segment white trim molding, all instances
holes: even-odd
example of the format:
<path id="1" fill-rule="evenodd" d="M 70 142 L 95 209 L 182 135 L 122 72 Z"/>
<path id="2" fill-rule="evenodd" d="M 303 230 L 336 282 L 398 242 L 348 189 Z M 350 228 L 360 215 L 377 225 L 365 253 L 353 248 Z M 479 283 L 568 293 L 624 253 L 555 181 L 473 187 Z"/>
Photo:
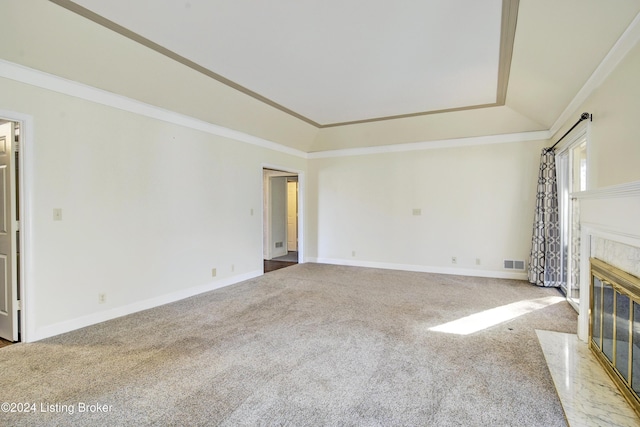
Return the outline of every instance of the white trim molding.
<path id="1" fill-rule="evenodd" d="M 269 163 L 262 163 L 261 166 L 262 170 L 269 169 L 291 173 L 298 175 L 298 258 L 298 262 L 303 263 L 305 258 L 306 230 L 306 225 L 305 221 L 306 215 L 306 176 L 305 172 L 300 170 L 277 165 Z M 264 204 L 261 204 L 260 213 L 260 217 L 264 219 Z M 262 221 L 261 234 L 264 240 L 264 221 Z M 265 259 L 264 246 L 263 244 L 262 253 L 263 251 L 262 258 Z M 260 179 L 263 180 L 263 174 L 260 172 Z M 262 197 L 264 201 L 265 196 L 263 191 Z M 261 181 L 261 188 L 264 189 Z"/>
<path id="2" fill-rule="evenodd" d="M 368 261 L 357 261 L 342 259 L 308 257 L 305 261 L 310 263 L 327 264 L 348 266 L 374 268 L 405 271 L 431 273 L 464 276 L 493 278 L 523 280 L 527 280 L 527 272 L 517 273 L 487 270 L 455 268 L 406 264 L 389 263 Z"/>
<path id="3" fill-rule="evenodd" d="M 175 302 L 187 298 L 218 289 L 237 283 L 257 277 L 264 273 L 260 270 L 256 270 L 251 272 L 218 280 L 208 284 L 182 290 L 126 305 L 57 323 L 36 329 L 32 337 L 30 337 L 29 342 L 36 341 L 106 321 L 152 308 Z"/>
<path id="4" fill-rule="evenodd" d="M 439 140 L 348 149 L 342 149 L 309 153 L 268 140 L 204 121 L 199 119 L 155 106 L 130 98 L 18 64 L 0 59 L 0 76 L 9 79 L 99 104 L 196 130 L 250 144 L 305 159 L 351 156 L 384 153 L 493 144 L 498 143 L 521 142 L 549 139 L 551 135 L 547 130 L 539 131 Z"/>
<path id="5" fill-rule="evenodd" d="M 627 197 L 640 197 L 640 181 L 633 182 L 610 186 L 597 189 L 580 192 L 572 193 L 571 197 L 579 199 L 601 199 Z"/>
<path id="6" fill-rule="evenodd" d="M 611 73 L 631 50 L 640 40 L 640 12 L 634 19 L 617 41 L 592 74 L 580 90 L 556 120 L 549 130 L 551 136 L 555 135 L 561 128 L 571 117 L 575 112 L 608 77 Z"/>
<path id="7" fill-rule="evenodd" d="M 313 159 L 342 157 L 389 153 L 448 148 L 507 143 L 547 140 L 552 136 L 548 131 L 533 131 L 528 132 L 461 138 L 428 141 L 409 143 L 386 145 L 380 146 L 332 150 L 308 153 L 308 158 Z"/>
<path id="8" fill-rule="evenodd" d="M 214 135 L 227 138 L 306 159 L 307 153 L 281 144 L 211 123 L 169 110 L 158 107 L 120 95 L 67 79 L 0 59 L 0 76 L 9 79 L 99 104 L 155 119 L 208 133 Z"/>
<path id="9" fill-rule="evenodd" d="M 370 147 L 330 150 L 309 153 L 271 141 L 148 104 L 120 95 L 4 60 L 0 59 L 0 76 L 31 85 L 141 115 L 254 145 L 305 159 L 314 159 L 412 151 L 514 142 L 521 142 L 550 139 L 563 127 L 575 112 L 604 81 L 640 40 L 640 12 L 634 19 L 601 62 L 580 90 L 548 130 L 496 135 L 394 144 Z"/>
<path id="10" fill-rule="evenodd" d="M 547 130 L 506 134 L 416 142 L 412 143 L 394 144 L 372 147 L 333 150 L 309 153 L 283 145 L 279 143 L 231 129 L 189 116 L 155 106 L 127 97 L 8 61 L 0 59 L 0 77 L 5 78 L 99 104 L 196 130 L 250 144 L 305 159 L 352 156 L 382 153 L 402 152 L 429 149 L 447 148 L 515 142 L 523 142 L 549 139 L 551 135 Z"/>

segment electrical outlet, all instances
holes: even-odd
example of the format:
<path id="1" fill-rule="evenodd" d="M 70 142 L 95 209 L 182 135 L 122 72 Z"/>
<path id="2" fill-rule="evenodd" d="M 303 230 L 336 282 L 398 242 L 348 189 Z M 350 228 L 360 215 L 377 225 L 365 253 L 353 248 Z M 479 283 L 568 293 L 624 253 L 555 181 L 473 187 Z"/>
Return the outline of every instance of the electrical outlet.
<path id="1" fill-rule="evenodd" d="M 53 220 L 56 221 L 61 221 L 62 219 L 62 209 L 58 208 L 54 208 L 53 211 Z"/>
<path id="2" fill-rule="evenodd" d="M 453 256 L 451 259 L 451 263 L 453 264 L 457 264 L 457 257 Z"/>
<path id="3" fill-rule="evenodd" d="M 213 268 L 211 272 L 212 272 L 212 277 L 215 277 L 217 274 L 217 269 L 215 268 Z"/>
<path id="4" fill-rule="evenodd" d="M 235 270 L 235 266 L 233 263 L 231 266 L 231 272 L 234 272 Z"/>
<path id="5" fill-rule="evenodd" d="M 481 260 L 480 258 L 476 258 L 476 265 L 481 265 Z"/>
<path id="6" fill-rule="evenodd" d="M 356 255 L 356 253 L 354 249 L 352 252 L 352 257 L 355 257 Z"/>
<path id="7" fill-rule="evenodd" d="M 99 293 L 98 298 L 98 300 L 99 304 L 103 304 L 106 303 L 106 294 L 104 293 Z"/>

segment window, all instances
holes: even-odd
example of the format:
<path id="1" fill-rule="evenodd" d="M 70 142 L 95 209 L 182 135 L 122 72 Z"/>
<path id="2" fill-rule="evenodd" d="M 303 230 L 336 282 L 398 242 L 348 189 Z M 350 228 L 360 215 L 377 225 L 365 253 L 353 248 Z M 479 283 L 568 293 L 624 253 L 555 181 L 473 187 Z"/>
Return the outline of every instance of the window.
<path id="1" fill-rule="evenodd" d="M 556 156 L 558 187 L 558 198 L 560 219 L 561 247 L 561 288 L 573 306 L 577 309 L 579 304 L 580 272 L 580 251 L 579 209 L 578 200 L 571 195 L 577 192 L 588 190 L 588 138 L 587 131 L 588 123 L 578 128 L 570 142 L 560 149 Z"/>

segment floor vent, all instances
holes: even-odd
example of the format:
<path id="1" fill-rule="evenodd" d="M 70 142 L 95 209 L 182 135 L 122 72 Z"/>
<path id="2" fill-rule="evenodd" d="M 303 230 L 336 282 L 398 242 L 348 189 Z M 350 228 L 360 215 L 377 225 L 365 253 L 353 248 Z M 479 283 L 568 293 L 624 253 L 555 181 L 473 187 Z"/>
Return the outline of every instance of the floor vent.
<path id="1" fill-rule="evenodd" d="M 283 242 L 276 242 L 275 245 L 276 248 L 282 248 L 283 246 Z"/>
<path id="2" fill-rule="evenodd" d="M 521 260 L 504 260 L 504 269 L 521 270 L 521 271 L 525 270 L 525 261 Z"/>

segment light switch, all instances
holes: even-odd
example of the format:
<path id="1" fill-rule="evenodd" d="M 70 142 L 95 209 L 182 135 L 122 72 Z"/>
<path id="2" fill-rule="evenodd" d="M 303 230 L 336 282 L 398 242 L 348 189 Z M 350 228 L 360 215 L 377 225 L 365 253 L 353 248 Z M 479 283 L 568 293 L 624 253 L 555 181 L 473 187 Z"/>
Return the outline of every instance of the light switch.
<path id="1" fill-rule="evenodd" d="M 58 208 L 54 208 L 53 211 L 53 220 L 56 221 L 61 221 L 62 219 L 62 209 Z"/>
<path id="2" fill-rule="evenodd" d="M 421 209 L 419 208 L 414 208 L 413 211 L 413 215 L 416 216 L 420 216 L 421 214 Z"/>

